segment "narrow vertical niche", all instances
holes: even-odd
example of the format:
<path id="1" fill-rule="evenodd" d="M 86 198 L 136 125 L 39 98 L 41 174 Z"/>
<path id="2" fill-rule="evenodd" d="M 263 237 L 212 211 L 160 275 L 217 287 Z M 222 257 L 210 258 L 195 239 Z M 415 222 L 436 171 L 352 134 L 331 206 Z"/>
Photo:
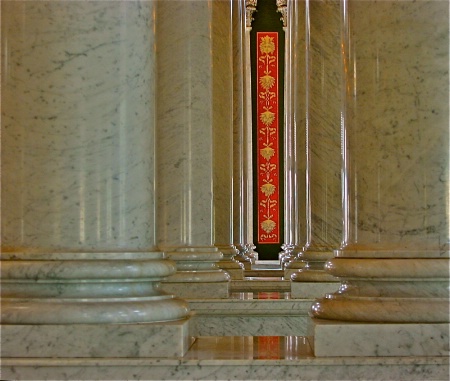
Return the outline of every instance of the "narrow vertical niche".
<path id="1" fill-rule="evenodd" d="M 253 196 L 253 238 L 260 260 L 276 260 L 280 251 L 284 235 L 284 185 L 283 135 L 284 127 L 284 79 L 285 57 L 285 34 L 280 14 L 277 10 L 276 0 L 257 0 L 257 11 L 253 15 L 252 28 L 250 34 L 251 79 L 252 114 Z"/>

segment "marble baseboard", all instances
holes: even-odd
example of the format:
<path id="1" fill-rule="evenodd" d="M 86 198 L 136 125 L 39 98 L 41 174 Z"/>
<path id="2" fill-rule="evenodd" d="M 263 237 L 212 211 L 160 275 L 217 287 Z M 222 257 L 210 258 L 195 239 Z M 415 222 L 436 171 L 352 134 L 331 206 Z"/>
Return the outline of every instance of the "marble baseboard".
<path id="1" fill-rule="evenodd" d="M 196 340 L 184 358 L 138 359 L 134 358 L 122 359 L 115 358 L 99 359 L 2 359 L 2 379 L 15 380 L 188 380 L 333 380 L 406 380 L 410 381 L 439 380 L 448 380 L 449 368 L 449 359 L 444 357 L 371 357 L 367 358 L 351 357 L 317 358 L 313 356 L 308 342 L 304 337 L 290 337 L 202 337 Z"/>
<path id="2" fill-rule="evenodd" d="M 170 294 L 176 295 L 177 297 L 189 299 L 192 298 L 228 298 L 230 294 L 230 281 L 224 282 L 170 282 L 166 281 L 161 283 L 160 288 L 164 291 Z"/>
<path id="3" fill-rule="evenodd" d="M 327 320 L 311 319 L 308 324 L 308 334 L 314 337 L 313 345 L 315 357 L 358 356 L 425 356 L 444 356 L 448 358 L 450 353 L 449 342 L 449 324 L 425 324 L 361 323 L 356 323 Z"/>
<path id="4" fill-rule="evenodd" d="M 248 315 L 242 316 L 218 315 L 214 316 L 210 315 L 197 315 L 193 314 L 192 319 L 193 331 L 196 336 L 284 336 L 294 335 L 303 336 L 307 334 L 307 323 L 308 319 L 307 315 L 301 316 L 278 316 L 274 315 L 266 316 L 256 316 Z"/>
<path id="5" fill-rule="evenodd" d="M 192 343 L 191 322 L 189 318 L 177 321 L 161 323 L 101 324 L 34 325 L 14 325 L 6 324 L 1 327 L 2 340 L 1 353 L 2 359 L 14 357 L 19 358 L 52 358 L 108 358 L 112 357 L 123 358 L 174 357 L 183 356 L 187 351 Z"/>
<path id="6" fill-rule="evenodd" d="M 323 297 L 328 293 L 332 293 L 337 292 L 340 286 L 340 282 L 291 282 L 291 297 L 297 299 L 311 299 Z"/>
<path id="7" fill-rule="evenodd" d="M 231 292 L 290 292 L 291 288 L 291 280 L 273 280 L 269 278 L 268 279 L 260 280 L 255 279 L 253 280 L 245 280 L 241 281 L 237 280 L 231 282 L 230 286 Z"/>
<path id="8" fill-rule="evenodd" d="M 280 278 L 284 276 L 284 270 L 278 269 L 253 269 L 249 270 L 245 270 L 245 276 L 248 277 L 261 277 L 265 278 L 272 277 L 276 277 Z"/>
<path id="9" fill-rule="evenodd" d="M 300 336 L 306 335 L 308 312 L 313 300 L 273 299 L 259 299 L 243 300 L 235 299 L 213 300 L 194 300 L 190 299 L 189 305 L 193 315 L 192 320 L 193 331 L 195 336 L 283 336 L 295 335 Z"/>

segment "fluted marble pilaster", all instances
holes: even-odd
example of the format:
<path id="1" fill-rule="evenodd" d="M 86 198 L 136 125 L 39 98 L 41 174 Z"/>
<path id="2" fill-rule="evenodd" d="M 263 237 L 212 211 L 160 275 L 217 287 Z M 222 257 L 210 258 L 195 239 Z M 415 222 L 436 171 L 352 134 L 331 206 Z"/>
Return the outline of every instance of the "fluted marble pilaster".
<path id="1" fill-rule="evenodd" d="M 229 275 L 216 266 L 215 270 L 210 266 L 211 262 L 217 262 L 224 257 L 215 246 L 217 238 L 220 244 L 232 244 L 230 221 L 232 189 L 231 184 L 232 146 L 232 87 L 231 6 L 229 2 L 201 1 L 159 1 L 157 5 L 157 40 L 156 47 L 158 59 L 157 146 L 158 171 L 157 175 L 158 209 L 158 242 L 160 247 L 169 252 L 169 256 L 177 261 L 180 274 L 168 278 L 164 283 L 164 289 L 177 289 L 180 296 L 195 297 L 200 290 L 203 297 L 210 290 L 211 298 L 216 291 L 208 287 L 209 282 L 221 288 L 220 297 L 228 295 Z M 184 262 L 200 264 L 203 258 L 209 270 L 186 277 Z M 190 272 L 196 271 L 194 266 Z"/>
<path id="2" fill-rule="evenodd" d="M 298 94 L 300 86 L 304 91 L 302 79 L 299 75 L 299 67 L 304 68 L 304 56 L 299 53 L 304 45 L 304 34 L 298 32 L 299 25 L 304 25 L 299 19 L 299 10 L 296 3 L 292 1 L 287 3 L 287 7 L 283 7 L 286 19 L 285 34 L 285 87 L 284 102 L 285 106 L 284 115 L 284 196 L 284 239 L 279 256 L 282 267 L 297 256 L 302 247 L 300 242 L 301 236 L 306 236 L 300 232 L 305 223 L 300 223 L 300 206 L 304 196 L 304 192 L 299 192 L 300 171 L 299 160 L 302 156 L 304 145 L 299 146 L 298 131 L 302 118 L 298 119 L 304 109 L 302 103 L 297 104 L 300 95 L 304 97 L 304 93 Z"/>
<path id="3" fill-rule="evenodd" d="M 339 247 L 342 239 L 343 217 L 341 205 L 341 179 L 340 130 L 342 99 L 342 79 L 340 61 L 341 56 L 340 39 L 340 5 L 338 1 L 310 1 L 306 3 L 304 15 L 306 24 L 305 32 L 306 50 L 305 70 L 306 74 L 306 121 L 305 128 L 306 156 L 305 168 L 306 220 L 306 240 L 303 248 L 293 260 L 286 265 L 286 278 L 290 275 L 293 282 L 292 293 L 294 297 L 318 297 L 327 291 L 337 290 L 336 279 L 323 271 L 325 261 L 333 257 L 333 249 Z M 317 282 L 317 295 L 306 294 L 302 291 L 304 282 Z"/>
<path id="4" fill-rule="evenodd" d="M 447 4 L 432 1 L 402 2 L 361 2 L 351 0 L 342 4 L 343 37 L 346 104 L 344 110 L 343 150 L 344 168 L 344 244 L 326 264 L 327 272 L 342 279 L 342 285 L 339 291 L 317 301 L 312 308 L 316 350 L 316 355 L 388 355 L 419 356 L 448 355 L 449 291 L 449 227 L 448 223 L 449 119 L 448 89 L 442 83 L 448 83 L 449 17 Z M 331 349 L 327 342 L 330 338 L 353 347 Z M 344 339 L 352 330 L 353 339 Z M 381 340 L 389 336 L 388 346 Z"/>
<path id="5" fill-rule="evenodd" d="M 155 244 L 154 161 L 155 57 L 151 49 L 154 39 L 153 2 L 3 2 L 1 6 L 2 28 L 2 195 L 2 356 L 87 357 L 92 350 L 98 356 L 128 356 L 182 355 L 188 348 L 187 303 L 170 295 L 161 293 L 158 287 L 160 281 L 175 272 L 175 264 L 164 257 Z M 129 332 L 129 336 L 143 345 L 138 354 L 131 342 L 114 336 L 120 332 Z M 155 351 L 155 339 L 163 344 Z M 108 346 L 98 344 L 108 338 Z M 111 323 L 117 328 L 112 334 Z"/>
<path id="6" fill-rule="evenodd" d="M 244 85 L 245 81 L 244 64 L 244 51 L 245 47 L 244 40 L 245 16 L 245 0 L 232 1 L 232 30 L 233 52 L 233 241 L 234 245 L 237 250 L 236 260 L 243 264 L 245 268 L 251 269 L 251 259 L 244 255 L 243 246 L 245 241 L 244 236 L 244 207 L 243 203 L 244 197 L 244 184 L 243 180 L 244 176 L 244 149 L 243 145 L 244 135 L 244 120 L 245 116 L 244 97 Z"/>

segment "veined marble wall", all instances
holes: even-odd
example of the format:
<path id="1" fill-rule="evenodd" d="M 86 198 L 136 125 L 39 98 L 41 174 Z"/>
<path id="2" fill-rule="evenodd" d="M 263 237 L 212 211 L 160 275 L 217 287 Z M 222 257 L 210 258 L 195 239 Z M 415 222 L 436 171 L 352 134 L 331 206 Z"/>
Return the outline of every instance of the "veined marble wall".
<path id="1" fill-rule="evenodd" d="M 154 113 L 154 57 L 141 47 L 153 44 L 152 2 L 18 1 L 2 1 L 2 8 L 2 95 L 2 251 L 88 251 L 151 250 L 155 247 L 154 218 Z"/>
<path id="2" fill-rule="evenodd" d="M 448 1 L 350 1 L 345 11 L 348 17 L 345 21 L 345 36 L 348 43 L 345 54 L 346 92 L 346 127 L 345 145 L 347 178 L 345 183 L 348 188 L 346 243 L 350 245 L 363 246 L 378 249 L 394 247 L 398 250 L 409 249 L 414 251 L 427 250 L 448 252 L 449 232 L 449 79 L 448 70 L 449 48 Z"/>

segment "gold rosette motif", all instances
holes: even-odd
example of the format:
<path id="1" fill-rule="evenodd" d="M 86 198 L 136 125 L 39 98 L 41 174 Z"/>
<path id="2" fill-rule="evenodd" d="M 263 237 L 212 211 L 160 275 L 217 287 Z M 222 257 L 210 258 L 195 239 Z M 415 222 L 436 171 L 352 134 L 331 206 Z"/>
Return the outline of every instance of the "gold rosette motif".
<path id="1" fill-rule="evenodd" d="M 270 233 L 271 232 L 275 229 L 276 225 L 276 224 L 273 220 L 267 219 L 261 223 L 261 227 L 266 233 Z"/>

